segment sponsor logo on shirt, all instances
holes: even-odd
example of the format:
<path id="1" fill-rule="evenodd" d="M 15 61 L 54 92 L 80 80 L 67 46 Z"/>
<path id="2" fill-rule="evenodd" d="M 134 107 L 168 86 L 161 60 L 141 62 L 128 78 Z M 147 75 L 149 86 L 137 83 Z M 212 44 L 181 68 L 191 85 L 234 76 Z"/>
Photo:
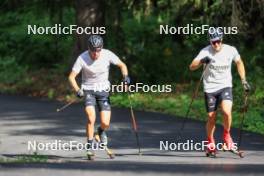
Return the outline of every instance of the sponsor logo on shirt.
<path id="1" fill-rule="evenodd" d="M 209 64 L 209 68 L 217 71 L 223 70 L 227 70 L 231 67 L 228 65 L 218 66 L 210 65 Z"/>

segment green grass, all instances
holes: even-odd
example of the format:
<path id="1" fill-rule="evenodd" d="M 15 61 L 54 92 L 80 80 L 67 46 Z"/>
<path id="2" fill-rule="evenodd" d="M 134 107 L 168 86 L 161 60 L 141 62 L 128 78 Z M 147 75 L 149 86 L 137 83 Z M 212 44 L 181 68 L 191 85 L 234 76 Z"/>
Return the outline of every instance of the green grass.
<path id="1" fill-rule="evenodd" d="M 192 92 L 189 90 L 181 93 L 166 94 L 158 95 L 153 93 L 149 94 L 143 93 L 136 93 L 132 95 L 132 105 L 134 109 L 147 111 L 158 112 L 174 115 L 178 117 L 185 117 L 186 113 L 191 100 Z M 250 105 L 245 117 L 243 129 L 246 130 L 262 134 L 264 134 L 264 121 L 263 117 L 264 111 L 260 107 L 259 102 L 253 102 L 251 106 Z M 202 121 L 206 121 L 207 115 L 205 108 L 203 96 L 201 92 L 194 101 L 188 118 L 197 119 Z M 233 117 L 232 126 L 238 128 L 240 125 L 242 117 L 241 108 L 242 97 L 235 96 L 234 101 L 233 114 L 232 112 Z M 130 107 L 127 94 L 113 94 L 111 97 L 111 102 L 113 106 L 120 107 Z M 218 125 L 222 123 L 221 111 L 219 110 L 217 121 Z M 253 96 L 248 99 L 250 100 L 253 99 L 254 101 L 255 97 Z"/>
<path id="2" fill-rule="evenodd" d="M 35 153 L 31 155 L 20 155 L 13 158 L 0 158 L 0 164 L 5 163 L 47 163 L 48 160 L 48 156 L 44 155 L 40 155 L 40 154 Z"/>

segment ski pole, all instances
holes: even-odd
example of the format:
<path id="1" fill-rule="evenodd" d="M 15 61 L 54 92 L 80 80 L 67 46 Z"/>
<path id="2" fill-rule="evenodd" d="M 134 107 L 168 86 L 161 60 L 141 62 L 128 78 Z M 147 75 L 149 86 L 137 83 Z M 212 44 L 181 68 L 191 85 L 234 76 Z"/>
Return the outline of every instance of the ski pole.
<path id="1" fill-rule="evenodd" d="M 182 125 L 178 133 L 178 141 L 181 140 L 182 130 L 183 132 L 186 122 L 186 121 L 189 115 L 191 108 L 192 105 L 194 100 L 196 97 L 198 93 L 200 85 L 203 79 L 205 72 L 207 68 L 208 64 L 206 64 L 204 68 L 201 76 L 192 95 L 192 97 L 186 113 L 184 117 L 184 119 L 182 123 Z"/>
<path id="2" fill-rule="evenodd" d="M 248 109 L 248 96 L 249 92 L 245 92 L 244 97 L 244 101 L 242 109 L 242 117 L 239 129 L 238 136 L 238 150 L 240 147 L 242 139 L 242 135 L 244 122 L 245 116 Z"/>
<path id="3" fill-rule="evenodd" d="M 77 101 L 75 99 L 71 101 L 60 108 L 56 108 L 58 109 L 55 111 L 59 112 L 63 110 L 75 102 Z"/>
<path id="4" fill-rule="evenodd" d="M 133 129 L 135 133 L 137 143 L 138 149 L 138 154 L 141 155 L 142 155 L 139 141 L 138 130 L 136 120 L 133 109 L 131 100 L 131 96 L 129 92 L 128 93 L 129 101 L 130 105 L 130 109 L 132 124 Z"/>

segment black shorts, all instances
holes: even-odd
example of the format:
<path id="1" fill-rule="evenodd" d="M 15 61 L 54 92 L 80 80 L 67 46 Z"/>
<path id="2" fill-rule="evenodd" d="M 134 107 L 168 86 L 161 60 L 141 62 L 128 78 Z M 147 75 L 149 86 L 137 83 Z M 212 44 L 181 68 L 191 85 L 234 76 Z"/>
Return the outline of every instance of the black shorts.
<path id="1" fill-rule="evenodd" d="M 98 106 L 99 111 L 111 111 L 111 108 L 109 96 L 109 92 L 103 91 L 84 90 L 85 98 L 85 106 Z"/>
<path id="2" fill-rule="evenodd" d="M 230 87 L 226 87 L 228 88 L 224 88 L 212 93 L 204 93 L 205 101 L 206 108 L 207 112 L 212 112 L 217 110 L 218 106 L 221 102 L 223 100 L 228 100 L 233 101 L 232 88 Z"/>

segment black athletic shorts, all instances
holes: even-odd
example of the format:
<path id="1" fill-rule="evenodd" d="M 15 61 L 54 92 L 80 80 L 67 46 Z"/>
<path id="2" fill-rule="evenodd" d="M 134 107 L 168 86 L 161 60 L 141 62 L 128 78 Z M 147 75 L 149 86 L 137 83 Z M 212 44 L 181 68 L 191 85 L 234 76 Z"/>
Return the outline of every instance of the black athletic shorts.
<path id="1" fill-rule="evenodd" d="M 98 106 L 99 111 L 111 111 L 110 101 L 109 96 L 109 92 L 103 91 L 84 90 L 85 98 L 85 106 Z"/>
<path id="2" fill-rule="evenodd" d="M 228 100 L 233 101 L 232 88 L 230 87 L 226 87 L 228 88 L 224 88 L 212 93 L 204 93 L 205 101 L 206 108 L 207 112 L 212 112 L 217 110 L 218 106 L 221 102 L 223 100 Z"/>

